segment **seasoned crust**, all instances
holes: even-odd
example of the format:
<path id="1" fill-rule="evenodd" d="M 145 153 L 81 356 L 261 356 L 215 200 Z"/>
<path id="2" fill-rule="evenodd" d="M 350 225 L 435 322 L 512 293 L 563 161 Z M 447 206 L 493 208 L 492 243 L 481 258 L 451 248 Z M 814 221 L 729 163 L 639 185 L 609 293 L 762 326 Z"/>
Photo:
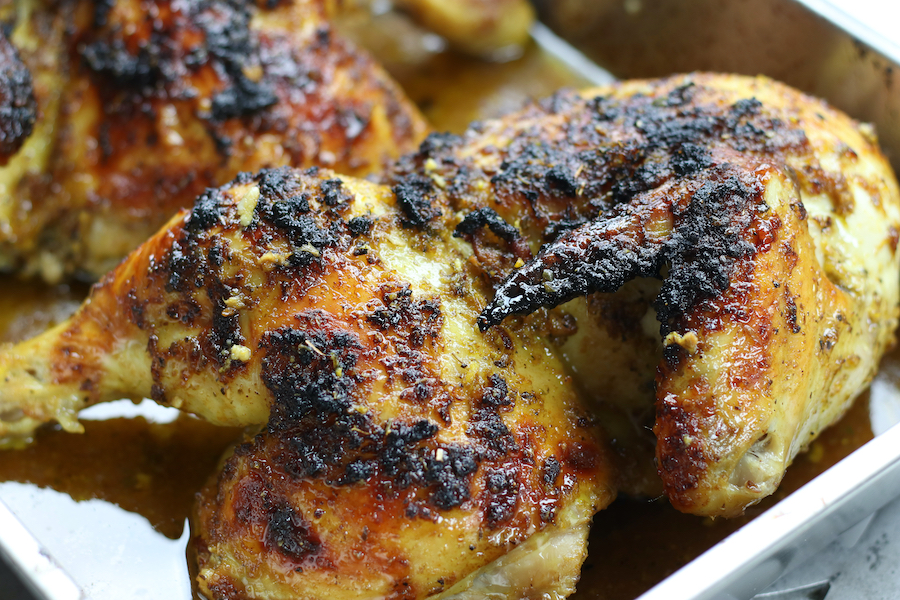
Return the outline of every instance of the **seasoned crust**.
<path id="1" fill-rule="evenodd" d="M 856 123 L 821 102 L 767 79 L 701 73 L 649 81 L 632 81 L 580 93 L 564 92 L 506 118 L 474 124 L 463 136 L 430 136 L 415 154 L 404 157 L 384 179 L 428 175 L 442 188 L 435 202 L 455 214 L 495 295 L 479 318 L 484 329 L 512 316 L 557 306 L 576 322 L 560 346 L 579 382 L 601 402 L 637 417 L 646 412 L 655 369 L 641 356 L 657 355 L 657 461 L 671 501 L 684 511 L 730 516 L 773 491 L 790 461 L 826 424 L 834 421 L 870 379 L 896 325 L 898 194 L 896 181 L 867 126 Z M 636 276 L 662 280 L 654 300 L 648 293 L 630 313 L 647 315 L 625 326 L 610 320 L 602 299 Z M 508 236 L 470 228 L 488 210 L 517 231 L 530 247 L 533 258 Z M 663 344 L 642 338 L 652 317 L 657 317 Z M 848 325 L 850 311 L 859 315 L 857 323 Z M 587 304 L 577 298 L 593 293 Z"/>

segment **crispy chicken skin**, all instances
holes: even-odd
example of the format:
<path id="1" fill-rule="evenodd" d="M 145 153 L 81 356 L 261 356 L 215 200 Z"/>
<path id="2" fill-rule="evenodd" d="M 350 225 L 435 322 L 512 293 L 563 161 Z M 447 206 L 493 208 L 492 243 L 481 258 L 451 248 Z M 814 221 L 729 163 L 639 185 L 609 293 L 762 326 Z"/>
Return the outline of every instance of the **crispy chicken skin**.
<path id="1" fill-rule="evenodd" d="M 438 594 L 564 597 L 573 590 L 585 553 L 590 517 L 614 498 L 608 449 L 549 345 L 539 316 L 513 331 L 499 327 L 483 334 L 473 325 L 490 291 L 467 261 L 469 248 L 442 223 L 442 212 L 402 184 L 392 189 L 314 169 L 306 172 L 283 168 L 239 177 L 227 187 L 211 189 L 99 283 L 82 309 L 67 324 L 3 353 L 0 401 L 4 432 L 26 434 L 32 424 L 52 417 L 76 430 L 75 409 L 123 394 L 144 395 L 223 424 L 266 424 L 261 433 L 238 447 L 200 499 L 195 527 L 200 589 L 211 598 L 421 598 Z"/>
<path id="2" fill-rule="evenodd" d="M 74 0 L 19 0 L 4 7 L 16 23 L 11 38 L 33 77 L 39 115 L 32 134 L 22 150 L 0 172 L 0 265 L 53 280 L 76 272 L 96 279 L 209 186 L 224 184 L 241 171 L 282 165 L 331 167 L 348 174 L 367 174 L 414 147 L 425 133 L 425 122 L 380 67 L 333 31 L 327 20 L 338 8 L 329 0 L 286 0 L 281 2 L 130 0 L 98 3 Z"/>
<path id="3" fill-rule="evenodd" d="M 873 132 L 821 102 L 768 79 L 696 73 L 657 81 L 631 81 L 578 94 L 565 92 L 512 116 L 475 125 L 463 136 L 432 136 L 416 154 L 403 158 L 385 181 L 430 180 L 438 190 L 439 204 L 458 216 L 457 234 L 470 241 L 485 275 L 496 283 L 496 294 L 479 318 L 485 331 L 514 315 L 554 307 L 562 351 L 580 384 L 602 401 L 640 413 L 656 394 L 656 458 L 667 496 L 678 509 L 702 515 L 732 516 L 774 491 L 791 459 L 841 414 L 872 377 L 897 323 L 899 198 L 896 180 L 876 143 Z M 647 338 L 650 311 L 658 318 L 654 342 Z"/>

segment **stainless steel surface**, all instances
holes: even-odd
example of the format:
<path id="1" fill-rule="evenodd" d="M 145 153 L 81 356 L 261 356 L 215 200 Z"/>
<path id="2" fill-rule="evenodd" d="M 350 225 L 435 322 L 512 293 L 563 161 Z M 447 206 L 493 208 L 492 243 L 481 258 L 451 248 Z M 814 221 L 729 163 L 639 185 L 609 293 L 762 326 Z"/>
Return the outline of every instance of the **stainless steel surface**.
<path id="1" fill-rule="evenodd" d="M 705 0 L 537 0 L 542 17 L 560 36 L 619 78 L 650 77 L 699 70 L 768 75 L 825 99 L 858 119 L 874 123 L 883 148 L 896 169 L 900 169 L 900 85 L 897 80 L 900 45 L 826 0 L 761 0 L 750 2 Z M 873 403 L 873 429 L 880 436 L 642 596 L 640 600 L 707 599 L 744 599 L 753 597 L 790 570 L 795 569 L 842 533 L 900 495 L 900 426 L 886 430 L 889 422 L 896 422 L 896 398 Z M 826 598 L 834 574 L 807 569 L 789 586 L 769 590 L 769 598 Z M 845 589 L 842 598 L 874 598 Z M 900 574 L 892 572 L 888 575 L 900 580 Z"/>
<path id="2" fill-rule="evenodd" d="M 78 600 L 82 598 L 82 593 L 72 580 L 4 504 L 0 501 L 0 557 L 20 575 L 36 599 L 41 600 Z"/>
<path id="3" fill-rule="evenodd" d="M 641 597 L 641 600 L 675 600 L 744 599 L 749 598 L 826 546 L 839 535 L 900 495 L 900 426 L 894 426 L 809 483 L 780 503 L 699 557 Z"/>

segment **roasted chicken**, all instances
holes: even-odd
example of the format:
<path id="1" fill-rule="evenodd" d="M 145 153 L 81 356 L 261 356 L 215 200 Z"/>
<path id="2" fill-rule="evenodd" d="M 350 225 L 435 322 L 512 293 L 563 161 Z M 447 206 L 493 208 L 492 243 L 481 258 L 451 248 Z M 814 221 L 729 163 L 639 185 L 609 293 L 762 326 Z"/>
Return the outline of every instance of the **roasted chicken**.
<path id="1" fill-rule="evenodd" d="M 478 320 L 485 332 L 514 315 L 562 305 L 550 319 L 566 360 L 582 387 L 600 401 L 639 415 L 647 411 L 655 390 L 656 458 L 667 496 L 678 509 L 702 515 L 735 515 L 775 490 L 792 458 L 841 414 L 872 377 L 897 324 L 900 197 L 896 180 L 877 145 L 873 131 L 814 99 L 766 78 L 697 74 L 652 81 L 634 81 L 580 93 L 561 93 L 516 115 L 476 125 L 463 136 L 432 136 L 417 153 L 402 159 L 384 181 L 429 180 L 439 205 L 459 214 L 458 234 L 469 240 L 486 276 L 497 284 L 497 292 Z"/>
<path id="2" fill-rule="evenodd" d="M 97 285 L 89 300 L 69 322 L 0 353 L 0 435 L 23 438 L 46 420 L 77 431 L 76 411 L 94 402 L 143 394 L 219 423 L 266 426 L 235 451 L 203 496 L 197 518 L 201 587 L 216 598 L 301 594 L 330 597 L 346 591 L 361 595 L 487 594 L 497 585 L 511 595 L 564 594 L 577 578 L 575 570 L 543 571 L 521 566 L 550 550 L 564 563 L 583 552 L 583 531 L 592 512 L 609 501 L 614 485 L 607 451 L 575 388 L 589 391 L 596 401 L 637 415 L 655 405 L 658 466 L 668 497 L 678 509 L 705 515 L 734 515 L 773 491 L 793 457 L 842 412 L 871 377 L 897 323 L 900 193 L 870 130 L 818 101 L 765 78 L 697 74 L 558 95 L 509 117 L 475 125 L 465 136 L 433 135 L 374 184 L 322 171 L 269 170 L 208 191 Z M 574 387 L 557 357 L 554 342 L 574 377 Z"/>
<path id="3" fill-rule="evenodd" d="M 146 395 L 220 423 L 265 426 L 261 433 L 235 450 L 201 500 L 196 525 L 200 588 L 212 598 L 381 597 L 393 594 L 411 598 L 446 593 L 564 596 L 573 590 L 585 552 L 590 517 L 614 498 L 612 471 L 606 445 L 547 342 L 539 316 L 515 330 L 497 328 L 484 335 L 473 325 L 489 291 L 468 261 L 469 247 L 445 226 L 440 209 L 429 205 L 415 181 L 391 189 L 325 172 L 279 169 L 240 177 L 227 187 L 207 190 L 189 213 L 182 213 L 95 287 L 89 300 L 68 323 L 4 353 L 2 414 L 6 434 L 52 417 L 75 430 L 74 411 L 92 402 L 124 395 Z"/>
<path id="4" fill-rule="evenodd" d="M 208 187 L 225 183 L 241 171 L 284 165 L 332 167 L 348 174 L 368 174 L 417 145 L 426 131 L 424 121 L 382 69 L 357 48 L 334 33 L 328 20 L 338 8 L 331 0 L 288 0 L 283 2 L 130 0 L 97 3 L 78 0 L 15 0 L 0 6 L 0 17 L 14 25 L 10 38 L 32 77 L 38 115 L 29 138 L 0 174 L 0 268 L 20 270 L 52 281 L 74 273 L 98 278 Z M 0 108 L 17 101 L 22 113 L 28 96 L 11 97 L 0 88 Z M 0 54 L 8 64 L 11 54 L 0 46 Z"/>

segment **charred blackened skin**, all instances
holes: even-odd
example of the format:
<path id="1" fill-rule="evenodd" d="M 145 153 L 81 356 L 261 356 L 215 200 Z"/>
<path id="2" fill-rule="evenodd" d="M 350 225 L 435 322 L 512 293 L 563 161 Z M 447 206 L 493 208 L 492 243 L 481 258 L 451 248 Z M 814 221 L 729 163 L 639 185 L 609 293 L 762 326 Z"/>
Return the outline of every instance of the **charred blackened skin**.
<path id="1" fill-rule="evenodd" d="M 32 133 L 37 111 L 37 106 L 34 94 L 32 77 L 26 66 L 21 61 L 16 50 L 0 30 L 0 164 L 5 164 Z"/>
<path id="2" fill-rule="evenodd" d="M 331 230 L 321 228 L 310 213 L 309 194 L 301 191 L 301 185 L 286 167 L 261 171 L 259 178 L 260 197 L 254 212 L 254 220 L 263 218 L 284 233 L 291 246 L 292 253 L 288 263 L 293 267 L 305 267 L 320 259 L 323 248 L 335 246 L 338 242 L 337 236 Z M 331 191 L 332 196 L 343 193 Z M 310 246 L 315 252 L 309 252 Z"/>
<path id="3" fill-rule="evenodd" d="M 77 47 L 85 66 L 97 75 L 108 78 L 114 85 L 107 86 L 110 90 L 129 88 L 143 95 L 157 94 L 163 86 L 176 80 L 185 69 L 192 70 L 210 62 L 227 80 L 228 86 L 213 97 L 209 113 L 212 119 L 219 122 L 229 119 L 254 114 L 276 103 L 278 99 L 271 87 L 265 80 L 253 81 L 243 73 L 249 57 L 259 57 L 258 43 L 250 29 L 251 14 L 249 4 L 217 0 L 189 4 L 183 15 L 174 9 L 167 20 L 158 20 L 162 27 L 170 29 L 189 28 L 196 24 L 203 33 L 203 41 L 188 53 L 174 54 L 170 46 L 163 40 L 176 34 L 170 31 L 153 31 L 150 36 L 151 43 L 142 45 L 134 51 L 121 36 L 121 32 L 108 24 L 112 4 L 105 0 L 96 4 L 94 19 L 98 37 L 80 40 Z"/>
<path id="4" fill-rule="evenodd" d="M 435 192 L 432 180 L 426 177 L 414 174 L 406 177 L 392 188 L 397 198 L 397 202 L 404 214 L 402 221 L 403 225 L 420 228 L 424 227 L 431 220 L 441 215 L 441 211 L 432 205 L 435 197 Z"/>
<path id="5" fill-rule="evenodd" d="M 314 532 L 311 524 L 300 515 L 288 502 L 284 502 L 278 506 L 271 509 L 266 522 L 265 541 L 267 547 L 295 560 L 302 560 L 319 552 L 321 546 L 321 542 Z"/>
<path id="6" fill-rule="evenodd" d="M 352 199 L 352 196 L 345 192 L 343 188 L 343 182 L 339 179 L 335 178 L 322 181 L 320 185 L 320 189 L 323 195 L 326 206 L 331 207 L 336 207 L 344 204 Z"/>
<path id="7" fill-rule="evenodd" d="M 374 221 L 368 216 L 358 216 L 349 220 L 347 224 L 350 232 L 354 237 L 365 235 L 369 233 L 374 225 Z"/>
<path id="8" fill-rule="evenodd" d="M 663 265 L 670 264 L 669 275 L 655 303 L 665 335 L 676 319 L 700 300 L 720 293 L 726 288 L 735 260 L 753 253 L 751 244 L 740 241 L 740 223 L 748 223 L 756 210 L 758 191 L 725 161 L 712 159 L 715 152 L 778 152 L 779 148 L 806 144 L 805 134 L 763 114 L 761 103 L 754 99 L 741 100 L 729 107 L 703 107 L 685 111 L 679 108 L 693 89 L 690 85 L 673 90 L 663 102 L 633 98 L 628 101 L 598 97 L 585 103 L 598 126 L 620 132 L 615 144 L 589 129 L 576 131 L 588 148 L 576 151 L 552 144 L 519 144 L 491 181 L 499 194 L 521 194 L 538 208 L 541 198 L 577 192 L 598 199 L 584 204 L 598 208 L 600 215 L 577 215 L 550 224 L 566 224 L 551 230 L 539 255 L 506 278 L 477 322 L 483 331 L 512 314 L 527 314 L 539 308 L 556 306 L 575 297 L 595 292 L 612 292 L 632 278 L 658 276 Z M 675 213 L 675 232 L 666 240 L 646 236 L 641 226 L 644 194 L 667 184 L 675 186 L 689 181 L 701 186 L 682 213 Z M 560 229 L 569 230 L 553 240 Z"/>
<path id="9" fill-rule="evenodd" d="M 384 427 L 373 421 L 369 414 L 351 409 L 365 394 L 366 381 L 354 369 L 362 348 L 355 334 L 330 328 L 326 314 L 304 314 L 297 317 L 302 328 L 282 328 L 266 335 L 263 346 L 267 354 L 264 360 L 263 380 L 275 397 L 268 429 L 282 447 L 277 457 L 286 473 L 296 478 L 324 478 L 333 485 L 351 485 L 361 482 L 388 480 L 388 489 L 402 490 L 414 487 L 426 489 L 426 503 L 440 510 L 450 510 L 470 498 L 471 475 L 477 470 L 478 461 L 476 451 L 460 443 L 441 447 L 439 458 L 431 447 L 440 426 L 426 419 L 410 423 L 396 422 Z M 412 515 L 427 515 L 420 508 Z"/>
<path id="10" fill-rule="evenodd" d="M 519 231 L 512 225 L 508 223 L 498 215 L 496 211 L 488 207 L 484 207 L 468 213 L 463 220 L 457 225 L 452 236 L 456 237 L 471 236 L 479 229 L 486 226 L 498 237 L 507 242 L 513 242 L 520 237 Z"/>
<path id="11" fill-rule="evenodd" d="M 663 331 L 670 327 L 675 314 L 700 299 L 723 290 L 736 260 L 748 250 L 734 239 L 721 242 L 730 249 L 719 258 L 704 250 L 694 254 L 676 242 L 646 238 L 640 227 L 639 205 L 644 195 L 665 185 L 724 185 L 722 176 L 717 181 L 710 173 L 726 166 L 729 156 L 776 158 L 784 152 L 804 152 L 809 143 L 804 132 L 753 99 L 740 100 L 731 105 L 703 104 L 692 101 L 701 88 L 690 83 L 662 94 L 635 94 L 629 97 L 602 96 L 584 100 L 574 94 L 561 93 L 533 108 L 534 114 L 566 115 L 559 128 L 550 139 L 527 129 L 515 132 L 503 148 L 503 160 L 495 171 L 485 171 L 461 149 L 466 142 L 451 136 L 428 138 L 417 153 L 405 156 L 395 166 L 389 181 L 397 182 L 431 170 L 425 165 L 435 165 L 448 186 L 442 190 L 451 209 L 472 208 L 472 187 L 490 175 L 491 192 L 498 205 L 522 203 L 531 214 L 530 225 L 543 228 L 542 247 L 540 255 L 506 277 L 495 298 L 478 319 L 482 331 L 513 314 L 523 314 L 595 291 L 613 291 L 633 277 L 657 276 L 666 262 L 676 259 L 690 263 L 690 274 L 682 277 L 699 285 L 694 292 L 675 275 L 658 302 L 664 313 Z M 702 220 L 695 213 L 677 218 L 682 236 L 698 235 Z M 740 211 L 727 210 L 728 215 L 742 219 L 755 210 L 749 201 Z M 707 241 L 721 238 L 721 231 L 700 236 Z M 615 231 L 631 230 L 635 234 L 616 239 Z M 468 135 L 478 137 L 476 124 Z M 713 193 L 708 187 L 698 199 Z"/>
<path id="12" fill-rule="evenodd" d="M 209 229 L 221 220 L 222 216 L 222 208 L 220 194 L 220 190 L 213 188 L 207 188 L 203 194 L 197 198 L 192 209 L 190 218 L 184 228 L 191 233 L 197 233 Z"/>
<path id="13" fill-rule="evenodd" d="M 478 318 L 479 328 L 485 330 L 513 314 L 527 314 L 541 307 L 554 307 L 573 298 L 595 292 L 613 292 L 634 277 L 658 277 L 664 264 L 670 264 L 669 273 L 654 304 L 664 335 L 670 331 L 676 320 L 700 300 L 717 295 L 727 288 L 731 272 L 736 260 L 753 254 L 753 246 L 740 237 L 762 205 L 761 188 L 754 181 L 742 181 L 741 176 L 726 166 L 709 171 L 705 181 L 681 209 L 674 203 L 669 208 L 676 219 L 672 235 L 657 238 L 647 236 L 641 218 L 649 207 L 635 203 L 625 205 L 603 218 L 590 222 L 546 245 L 535 259 L 508 277 L 498 289 L 493 300 Z"/>

